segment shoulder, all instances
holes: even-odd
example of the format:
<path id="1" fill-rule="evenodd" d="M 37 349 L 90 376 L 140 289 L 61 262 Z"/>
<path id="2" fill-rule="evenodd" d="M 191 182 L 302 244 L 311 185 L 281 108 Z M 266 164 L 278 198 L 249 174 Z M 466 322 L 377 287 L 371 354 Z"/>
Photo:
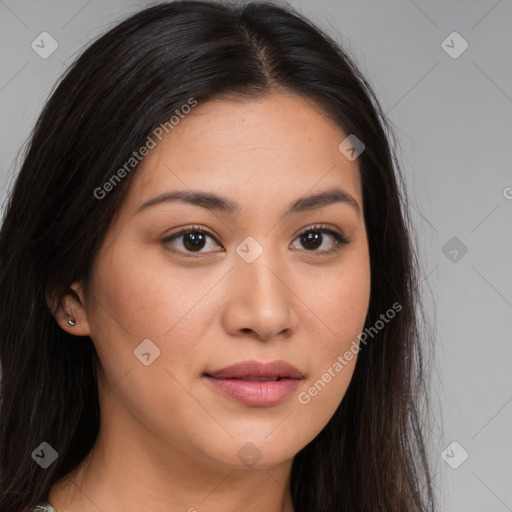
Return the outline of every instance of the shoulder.
<path id="1" fill-rule="evenodd" d="M 32 512 L 56 512 L 52 505 L 51 505 L 47 502 L 40 502 L 29 511 Z"/>

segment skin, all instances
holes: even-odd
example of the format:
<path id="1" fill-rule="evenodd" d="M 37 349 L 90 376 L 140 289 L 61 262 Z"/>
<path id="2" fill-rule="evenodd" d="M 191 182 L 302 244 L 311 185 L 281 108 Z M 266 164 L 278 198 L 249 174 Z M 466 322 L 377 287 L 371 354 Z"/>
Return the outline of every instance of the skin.
<path id="1" fill-rule="evenodd" d="M 288 206 L 299 198 L 336 187 L 353 196 L 362 211 L 362 192 L 357 160 L 350 161 L 337 148 L 347 135 L 310 101 L 280 90 L 258 99 L 219 98 L 197 106 L 152 149 L 137 168 L 128 194 L 95 260 L 87 294 L 81 283 L 74 283 L 55 315 L 61 327 L 72 334 L 91 337 L 99 356 L 98 378 L 102 419 L 99 438 L 86 460 L 72 473 L 54 484 L 48 498 L 58 512 L 179 511 L 220 512 L 293 511 L 289 486 L 293 457 L 324 428 L 343 398 L 355 368 L 356 356 L 306 405 L 298 401 L 298 393 L 306 391 L 346 352 L 363 329 L 370 296 L 370 267 L 364 216 L 348 203 L 340 202 L 283 217 Z M 305 376 L 294 393 L 276 406 L 248 406 L 218 392 L 202 375 L 243 360 L 269 361 L 281 358 L 297 367 Z M 157 204 L 138 213 L 136 208 L 149 199 L 172 190 L 198 190 L 216 193 L 240 204 L 240 213 L 232 215 L 177 201 Z M 333 236 L 322 232 L 322 242 L 308 246 L 301 243 L 300 232 L 321 222 L 348 237 L 351 242 L 328 255 L 320 253 L 336 246 Z M 184 235 L 166 243 L 161 240 L 191 225 L 206 228 L 216 234 L 194 253 Z M 144 339 L 151 339 L 161 354 L 147 367 L 133 353 Z M 248 236 L 256 240 L 264 252 L 250 264 L 235 251 Z M 249 442 L 258 448 L 260 459 L 253 466 L 245 464 L 236 454 Z M 73 328 L 65 325 L 69 315 L 77 321 Z"/>

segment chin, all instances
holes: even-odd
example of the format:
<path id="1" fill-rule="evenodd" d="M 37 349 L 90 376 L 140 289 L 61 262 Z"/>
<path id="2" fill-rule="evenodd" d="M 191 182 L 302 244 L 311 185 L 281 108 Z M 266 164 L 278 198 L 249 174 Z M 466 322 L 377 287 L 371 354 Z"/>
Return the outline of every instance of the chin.
<path id="1" fill-rule="evenodd" d="M 264 438 L 260 439 L 234 439 L 222 446 L 216 445 L 214 453 L 210 448 L 207 452 L 208 457 L 221 464 L 240 469 L 261 469 L 263 470 L 275 467 L 293 458 L 300 447 L 296 450 L 283 444 L 283 439 L 277 439 L 273 441 Z"/>

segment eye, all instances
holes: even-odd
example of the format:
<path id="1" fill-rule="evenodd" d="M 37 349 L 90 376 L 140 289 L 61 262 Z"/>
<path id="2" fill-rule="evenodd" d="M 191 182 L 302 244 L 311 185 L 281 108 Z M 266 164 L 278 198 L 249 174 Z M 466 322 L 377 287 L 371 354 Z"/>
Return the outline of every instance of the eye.
<path id="1" fill-rule="evenodd" d="M 349 243 L 349 239 L 340 233 L 324 225 L 316 225 L 303 230 L 298 236 L 303 246 L 309 252 L 317 252 L 322 254 L 333 253 Z M 324 233 L 335 240 L 334 241 L 329 249 L 315 250 L 322 246 L 324 241 Z"/>
<path id="2" fill-rule="evenodd" d="M 193 226 L 181 230 L 162 240 L 165 245 L 178 239 L 183 238 L 180 245 L 183 247 L 178 249 L 181 252 L 189 252 L 201 253 L 201 251 L 207 244 L 206 243 L 207 238 L 210 238 L 216 241 L 215 236 L 208 229 L 198 226 Z M 202 251 L 203 252 L 212 252 L 210 251 Z M 219 247 L 218 243 L 216 247 Z"/>

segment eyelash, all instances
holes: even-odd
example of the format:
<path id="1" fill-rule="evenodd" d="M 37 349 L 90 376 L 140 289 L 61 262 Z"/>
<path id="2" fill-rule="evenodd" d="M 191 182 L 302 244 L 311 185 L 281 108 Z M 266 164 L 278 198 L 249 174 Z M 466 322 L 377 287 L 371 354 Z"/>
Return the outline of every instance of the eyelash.
<path id="1" fill-rule="evenodd" d="M 334 230 L 323 224 L 314 225 L 303 230 L 296 237 L 296 239 L 310 232 L 319 232 L 328 234 L 334 237 L 335 241 L 333 248 L 321 251 L 315 250 L 309 250 L 303 249 L 308 253 L 317 253 L 321 255 L 327 255 L 338 251 L 351 242 L 351 239 Z M 220 245 L 217 240 L 215 235 L 208 229 L 200 226 L 193 226 L 183 229 L 162 240 L 162 243 L 167 244 L 173 240 L 190 233 L 203 233 L 213 238 L 218 245 Z M 180 250 L 170 249 L 174 252 L 178 252 L 186 255 L 186 257 L 198 257 L 204 254 L 208 254 L 208 252 L 204 253 L 200 252 L 195 253 L 191 252 L 187 252 Z"/>

